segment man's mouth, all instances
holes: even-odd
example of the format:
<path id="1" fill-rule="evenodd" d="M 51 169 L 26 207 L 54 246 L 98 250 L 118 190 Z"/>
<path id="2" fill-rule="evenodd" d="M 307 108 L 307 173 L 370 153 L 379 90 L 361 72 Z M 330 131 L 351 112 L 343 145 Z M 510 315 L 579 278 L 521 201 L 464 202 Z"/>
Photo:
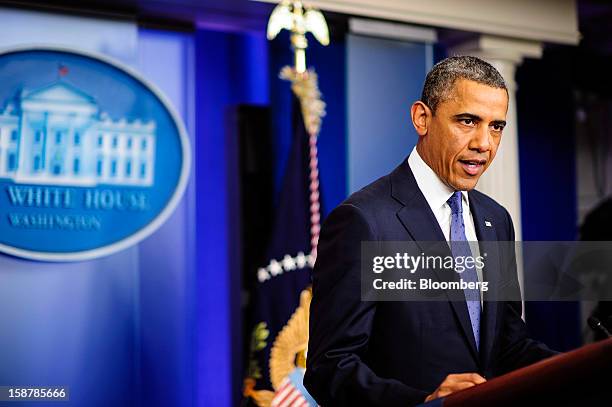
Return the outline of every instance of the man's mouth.
<path id="1" fill-rule="evenodd" d="M 481 172 L 484 167 L 485 163 L 486 165 L 486 160 L 482 160 L 477 159 L 473 160 L 459 160 L 464 170 L 468 175 L 473 176 L 477 175 Z"/>

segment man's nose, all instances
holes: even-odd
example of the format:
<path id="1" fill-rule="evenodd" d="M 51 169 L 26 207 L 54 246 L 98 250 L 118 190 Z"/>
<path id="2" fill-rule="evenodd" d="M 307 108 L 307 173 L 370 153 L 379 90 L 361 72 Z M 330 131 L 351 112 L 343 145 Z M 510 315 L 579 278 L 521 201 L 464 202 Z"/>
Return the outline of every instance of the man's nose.
<path id="1" fill-rule="evenodd" d="M 488 152 L 491 148 L 491 141 L 488 126 L 482 126 L 481 128 L 477 129 L 470 143 L 469 149 L 475 150 L 479 152 Z"/>

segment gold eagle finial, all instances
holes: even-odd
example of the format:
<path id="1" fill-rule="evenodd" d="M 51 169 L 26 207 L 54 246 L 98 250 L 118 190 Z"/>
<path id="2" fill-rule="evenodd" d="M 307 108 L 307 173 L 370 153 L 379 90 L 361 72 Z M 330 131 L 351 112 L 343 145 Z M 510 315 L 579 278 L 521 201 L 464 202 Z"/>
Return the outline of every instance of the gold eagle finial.
<path id="1" fill-rule="evenodd" d="M 301 1 L 284 0 L 275 7 L 270 16 L 267 28 L 267 36 L 268 40 L 274 39 L 283 28 L 291 31 L 291 41 L 295 56 L 295 70 L 300 74 L 306 72 L 306 64 L 305 51 L 308 46 L 308 42 L 306 38 L 306 33 L 310 32 L 321 44 L 325 46 L 329 44 L 329 30 L 323 14 L 319 11 L 310 7 L 304 7 Z"/>

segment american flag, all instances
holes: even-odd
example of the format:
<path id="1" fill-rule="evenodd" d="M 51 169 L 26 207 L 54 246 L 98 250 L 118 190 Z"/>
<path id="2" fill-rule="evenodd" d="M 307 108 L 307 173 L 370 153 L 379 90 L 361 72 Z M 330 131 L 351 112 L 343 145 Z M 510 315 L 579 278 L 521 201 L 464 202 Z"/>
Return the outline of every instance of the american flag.
<path id="1" fill-rule="evenodd" d="M 297 368 L 288 376 L 282 381 L 271 403 L 271 407 L 308 407 L 317 405 L 313 398 L 309 395 L 303 386 L 304 369 Z"/>

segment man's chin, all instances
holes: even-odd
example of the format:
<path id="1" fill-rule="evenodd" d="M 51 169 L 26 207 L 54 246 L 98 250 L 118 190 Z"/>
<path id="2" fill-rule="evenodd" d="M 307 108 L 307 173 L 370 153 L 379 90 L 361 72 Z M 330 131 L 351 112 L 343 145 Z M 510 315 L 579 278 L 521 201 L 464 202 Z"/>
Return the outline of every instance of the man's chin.
<path id="1" fill-rule="evenodd" d="M 480 177 L 475 177 L 467 179 L 461 177 L 457 177 L 450 185 L 453 189 L 460 191 L 469 191 L 475 188 L 477 184 Z"/>

